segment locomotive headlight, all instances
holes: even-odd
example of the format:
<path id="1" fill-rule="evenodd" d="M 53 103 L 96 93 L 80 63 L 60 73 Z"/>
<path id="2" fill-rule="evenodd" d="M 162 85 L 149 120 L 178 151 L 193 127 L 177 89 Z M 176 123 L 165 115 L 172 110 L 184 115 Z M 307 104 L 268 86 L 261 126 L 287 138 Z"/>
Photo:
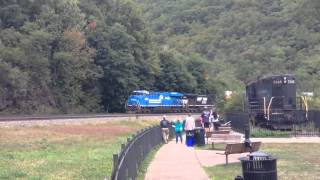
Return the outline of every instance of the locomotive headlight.
<path id="1" fill-rule="evenodd" d="M 284 84 L 287 84 L 287 77 L 284 77 L 283 80 Z"/>

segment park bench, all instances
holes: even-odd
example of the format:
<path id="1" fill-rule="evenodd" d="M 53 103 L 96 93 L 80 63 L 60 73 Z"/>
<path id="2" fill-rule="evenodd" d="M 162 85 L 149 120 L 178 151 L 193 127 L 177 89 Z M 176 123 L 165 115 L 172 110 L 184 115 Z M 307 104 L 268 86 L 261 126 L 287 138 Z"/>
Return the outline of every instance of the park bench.
<path id="1" fill-rule="evenodd" d="M 212 147 L 213 150 L 214 148 L 214 144 L 217 143 L 226 143 L 224 144 L 231 143 L 240 143 L 242 138 L 243 137 L 239 134 L 212 134 L 211 138 L 210 139 Z M 209 145 L 209 141 L 208 139 L 208 143 Z"/>
<path id="2" fill-rule="evenodd" d="M 231 154 L 237 154 L 249 152 L 253 152 L 258 151 L 261 145 L 261 142 L 252 142 L 251 145 L 252 147 L 250 148 L 246 147 L 244 143 L 237 143 L 227 144 L 225 148 L 225 152 L 223 153 L 218 153 L 216 154 L 221 154 L 226 156 L 226 164 L 228 164 L 228 155 Z"/>
<path id="3" fill-rule="evenodd" d="M 208 143 L 209 145 L 209 137 L 212 143 L 212 148 L 214 148 L 214 142 L 231 143 L 237 143 L 241 141 L 241 135 L 237 134 L 230 133 L 231 131 L 231 127 L 227 125 L 222 125 L 219 129 L 218 131 L 210 131 L 206 132 L 207 145 Z"/>
<path id="4" fill-rule="evenodd" d="M 218 135 L 222 134 L 226 134 L 225 135 L 230 133 L 230 131 L 208 131 L 206 132 L 205 133 L 206 138 L 208 143 L 209 141 L 208 142 L 209 138 L 212 138 L 217 135 L 217 137 L 221 137 Z"/>
<path id="5" fill-rule="evenodd" d="M 231 130 L 231 129 L 230 125 L 226 123 L 227 124 L 223 124 L 217 129 L 219 130 L 215 130 L 213 129 L 209 131 L 206 131 L 206 135 L 207 139 L 213 135 L 214 134 L 229 134 Z"/>

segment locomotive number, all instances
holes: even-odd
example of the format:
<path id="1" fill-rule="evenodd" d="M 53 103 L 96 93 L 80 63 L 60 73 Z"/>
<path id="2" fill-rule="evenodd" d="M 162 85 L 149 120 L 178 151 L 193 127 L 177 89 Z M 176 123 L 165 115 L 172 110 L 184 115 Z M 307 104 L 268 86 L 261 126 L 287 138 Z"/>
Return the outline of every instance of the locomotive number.
<path id="1" fill-rule="evenodd" d="M 275 80 L 274 79 L 273 84 L 282 84 L 282 80 Z"/>
<path id="2" fill-rule="evenodd" d="M 197 97 L 197 102 L 200 102 L 202 104 L 207 104 L 207 97 Z"/>
<path id="3" fill-rule="evenodd" d="M 202 104 L 207 104 L 207 98 L 204 97 L 202 100 Z"/>
<path id="4" fill-rule="evenodd" d="M 293 79 L 289 79 L 291 80 L 284 80 L 286 81 L 279 80 L 275 80 L 274 79 L 273 84 L 278 84 L 276 85 L 283 84 L 295 84 L 295 80 Z"/>
<path id="5" fill-rule="evenodd" d="M 291 79 L 293 80 L 288 80 L 288 84 L 295 84 L 295 80 Z"/>

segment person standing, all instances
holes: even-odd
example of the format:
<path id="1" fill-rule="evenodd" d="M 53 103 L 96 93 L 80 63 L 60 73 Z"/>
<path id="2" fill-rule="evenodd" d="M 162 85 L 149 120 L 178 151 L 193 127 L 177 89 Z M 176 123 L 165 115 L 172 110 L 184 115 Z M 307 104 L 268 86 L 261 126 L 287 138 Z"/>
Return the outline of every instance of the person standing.
<path id="1" fill-rule="evenodd" d="M 195 128 L 195 119 L 190 115 L 192 114 L 188 114 L 188 115 L 185 122 L 185 129 L 187 133 L 190 132 L 192 132 Z"/>
<path id="2" fill-rule="evenodd" d="M 201 115 L 200 117 L 195 119 L 195 128 L 204 128 L 204 124 Z"/>
<path id="3" fill-rule="evenodd" d="M 188 114 L 187 118 L 186 116 L 185 124 L 186 138 L 186 142 L 187 146 L 193 146 L 194 140 L 194 135 L 195 123 L 195 119 L 190 115 L 192 114 Z"/>
<path id="4" fill-rule="evenodd" d="M 206 132 L 210 127 L 210 120 L 209 122 L 210 116 L 210 111 L 207 110 L 209 109 L 205 108 L 201 115 L 201 117 L 204 123 L 204 128 L 206 128 Z"/>
<path id="5" fill-rule="evenodd" d="M 212 113 L 213 118 L 213 122 L 214 130 L 217 131 L 219 130 L 219 128 L 221 125 L 219 121 L 219 115 L 215 112 Z"/>
<path id="6" fill-rule="evenodd" d="M 183 140 L 182 138 L 183 124 L 179 119 L 177 121 L 172 123 L 175 128 L 176 142 L 177 144 L 179 139 L 180 137 L 180 140 L 181 144 Z"/>
<path id="7" fill-rule="evenodd" d="M 169 126 L 170 122 L 167 120 L 165 115 L 164 115 L 162 120 L 160 121 L 160 125 L 162 132 L 162 136 L 165 143 L 168 143 L 169 135 Z"/>
<path id="8" fill-rule="evenodd" d="M 211 110 L 210 113 L 209 121 L 210 123 L 210 128 L 213 132 L 214 130 L 214 121 L 213 110 Z"/>

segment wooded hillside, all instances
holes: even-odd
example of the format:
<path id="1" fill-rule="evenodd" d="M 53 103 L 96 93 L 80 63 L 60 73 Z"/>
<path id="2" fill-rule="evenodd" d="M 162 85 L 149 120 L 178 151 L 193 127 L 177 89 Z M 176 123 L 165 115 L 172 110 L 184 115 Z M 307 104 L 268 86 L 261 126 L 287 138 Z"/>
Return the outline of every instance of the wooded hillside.
<path id="1" fill-rule="evenodd" d="M 288 73 L 296 75 L 300 91 L 313 91 L 316 96 L 320 89 L 320 1 L 316 0 L 163 0 L 117 0 L 27 0 L 23 1 L 1 0 L 0 5 L 0 114 L 19 113 L 35 114 L 56 113 L 117 112 L 123 111 L 126 98 L 133 89 L 140 89 L 215 94 L 220 98 L 225 90 L 233 90 L 242 95 L 245 83 L 259 76 L 275 73 Z"/>

